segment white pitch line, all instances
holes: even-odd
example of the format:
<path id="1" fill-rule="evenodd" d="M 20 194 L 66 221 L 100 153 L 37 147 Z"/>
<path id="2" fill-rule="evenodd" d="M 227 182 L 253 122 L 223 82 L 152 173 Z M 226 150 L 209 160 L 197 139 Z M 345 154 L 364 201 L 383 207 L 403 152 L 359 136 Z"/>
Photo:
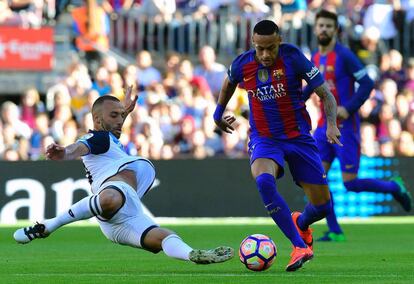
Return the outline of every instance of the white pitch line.
<path id="1" fill-rule="evenodd" d="M 398 279 L 402 279 L 401 275 L 393 274 L 360 274 L 356 275 L 342 274 L 322 274 L 319 272 L 316 274 L 303 273 L 299 272 L 294 274 L 290 273 L 271 274 L 261 273 L 252 273 L 248 274 L 234 273 L 215 273 L 217 274 L 209 273 L 204 274 L 202 273 L 198 274 L 186 273 L 179 274 L 175 273 L 169 274 L 133 274 L 97 273 L 78 273 L 74 274 L 66 273 L 25 273 L 11 274 L 11 276 L 15 276 L 20 277 L 24 276 L 37 277 L 82 277 L 125 277 L 129 278 L 142 277 L 149 277 L 147 278 L 156 277 L 256 277 L 284 277 L 289 278 L 301 276 L 309 277 L 313 277 L 317 276 L 318 278 L 329 277 L 356 278 L 355 277 L 362 278 L 377 278 Z"/>
<path id="2" fill-rule="evenodd" d="M 274 225 L 272 218 L 262 217 L 236 217 L 214 218 L 205 217 L 199 218 L 186 218 L 164 217 L 156 217 L 155 219 L 158 224 L 163 225 Z M 414 224 L 414 216 L 381 216 L 381 217 L 359 218 L 340 218 L 339 220 L 341 224 L 353 224 L 357 225 L 376 224 Z M 17 224 L 0 224 L 0 227 L 21 227 L 29 225 L 34 223 L 27 221 L 18 221 Z M 84 221 L 80 221 L 69 225 L 70 226 L 98 226 L 97 222 Z M 325 220 L 321 220 L 315 224 L 325 224 Z"/>

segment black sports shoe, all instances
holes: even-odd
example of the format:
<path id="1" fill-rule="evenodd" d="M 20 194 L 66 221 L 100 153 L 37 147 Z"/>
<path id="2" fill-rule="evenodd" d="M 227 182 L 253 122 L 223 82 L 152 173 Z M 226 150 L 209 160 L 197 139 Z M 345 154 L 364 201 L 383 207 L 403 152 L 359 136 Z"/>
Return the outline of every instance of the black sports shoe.
<path id="1" fill-rule="evenodd" d="M 34 226 L 31 226 L 19 229 L 15 232 L 13 236 L 16 241 L 17 242 L 23 244 L 29 243 L 31 241 L 35 239 L 41 238 L 45 238 L 49 236 L 49 235 L 50 234 L 45 232 L 45 225 L 37 222 Z"/>

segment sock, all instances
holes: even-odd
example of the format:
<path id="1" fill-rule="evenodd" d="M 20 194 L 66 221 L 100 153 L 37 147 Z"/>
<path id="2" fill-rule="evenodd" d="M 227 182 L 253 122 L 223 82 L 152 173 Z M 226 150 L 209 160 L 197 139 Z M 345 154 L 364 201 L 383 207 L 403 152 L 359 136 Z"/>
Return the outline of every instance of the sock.
<path id="1" fill-rule="evenodd" d="M 175 234 L 171 234 L 162 240 L 162 244 L 161 245 L 164 252 L 167 256 L 183 260 L 189 260 L 189 255 L 190 253 L 193 249 L 184 242 L 183 242 L 181 238 Z"/>
<path id="2" fill-rule="evenodd" d="M 369 192 L 388 193 L 393 194 L 400 191 L 400 186 L 399 188 L 398 184 L 393 181 L 388 181 L 373 179 L 355 179 L 350 181 L 344 182 L 344 186 L 345 186 L 347 190 L 354 192 Z"/>
<path id="3" fill-rule="evenodd" d="M 334 201 L 333 196 L 331 191 L 331 196 L 332 208 L 331 212 L 326 216 L 327 224 L 330 232 L 332 232 L 338 234 L 342 234 L 343 232 L 337 220 L 337 217 L 334 210 Z"/>
<path id="4" fill-rule="evenodd" d="M 49 233 L 51 233 L 60 227 L 67 224 L 80 220 L 88 219 L 95 216 L 102 214 L 102 210 L 100 206 L 99 199 L 98 195 L 93 195 L 84 198 L 72 205 L 70 209 L 66 212 L 60 214 L 54 218 L 43 221 L 46 229 Z"/>
<path id="5" fill-rule="evenodd" d="M 302 214 L 298 217 L 297 222 L 298 227 L 302 230 L 307 230 L 310 224 L 311 224 L 326 217 L 332 210 L 332 206 L 331 201 L 330 199 L 327 203 L 320 205 L 313 205 L 310 203 L 307 204 Z"/>
<path id="6" fill-rule="evenodd" d="M 292 220 L 291 216 L 291 212 L 288 206 L 282 197 L 277 191 L 275 177 L 267 173 L 265 173 L 260 175 L 256 178 L 256 182 L 259 192 L 267 210 L 269 214 L 288 239 L 290 240 L 295 247 L 305 248 L 306 245 L 301 238 Z"/>

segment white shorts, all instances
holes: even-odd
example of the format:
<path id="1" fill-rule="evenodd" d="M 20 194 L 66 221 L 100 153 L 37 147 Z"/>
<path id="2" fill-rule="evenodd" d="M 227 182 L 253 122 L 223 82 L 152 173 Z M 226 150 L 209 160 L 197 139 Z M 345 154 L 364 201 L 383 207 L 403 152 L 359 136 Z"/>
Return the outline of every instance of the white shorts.
<path id="1" fill-rule="evenodd" d="M 120 181 L 110 181 L 105 183 L 100 187 L 99 192 L 109 187 L 118 191 L 124 196 L 124 204 L 115 214 L 111 219 L 107 220 L 99 216 L 97 218 L 103 233 L 112 242 L 139 248 L 146 248 L 143 245 L 143 240 L 148 232 L 152 229 L 158 226 L 152 218 L 144 214 L 140 199 L 137 193 L 131 186 L 124 182 Z M 144 184 L 140 184 L 139 188 L 145 188 Z M 150 185 L 146 184 L 148 190 Z"/>
<path id="2" fill-rule="evenodd" d="M 140 199 L 150 190 L 153 183 L 155 179 L 155 168 L 153 164 L 149 160 L 145 159 L 140 159 L 130 163 L 129 163 L 120 168 L 120 171 L 125 169 L 135 171 L 136 175 L 137 189 L 137 193 Z"/>

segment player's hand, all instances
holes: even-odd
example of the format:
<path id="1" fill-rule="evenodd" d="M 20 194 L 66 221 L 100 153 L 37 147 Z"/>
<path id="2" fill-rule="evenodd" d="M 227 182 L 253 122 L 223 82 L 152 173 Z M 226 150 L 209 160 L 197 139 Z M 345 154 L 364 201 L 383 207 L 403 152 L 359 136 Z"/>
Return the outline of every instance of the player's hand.
<path id="1" fill-rule="evenodd" d="M 138 97 L 138 93 L 136 87 L 135 89 L 133 85 L 129 85 L 131 86 L 127 86 L 125 90 L 125 98 L 123 103 L 125 108 L 125 110 L 128 114 L 130 113 L 134 110 Z"/>
<path id="2" fill-rule="evenodd" d="M 340 120 L 347 120 L 345 119 L 349 118 L 349 112 L 342 106 L 338 106 L 337 109 L 337 118 Z"/>
<path id="3" fill-rule="evenodd" d="M 57 144 L 54 143 L 47 146 L 46 151 L 46 158 L 52 160 L 60 160 L 64 159 L 65 153 L 65 147 L 61 146 Z"/>
<path id="4" fill-rule="evenodd" d="M 328 124 L 326 134 L 328 142 L 332 144 L 336 144 L 340 146 L 344 146 L 343 145 L 340 141 L 341 134 L 339 130 L 336 125 L 332 125 Z"/>
<path id="5" fill-rule="evenodd" d="M 220 121 L 215 121 L 216 125 L 223 131 L 231 134 L 233 130 L 234 132 L 234 127 L 230 124 L 233 124 L 236 120 L 236 118 L 235 117 L 231 115 L 226 115 L 228 116 L 224 116 Z"/>

